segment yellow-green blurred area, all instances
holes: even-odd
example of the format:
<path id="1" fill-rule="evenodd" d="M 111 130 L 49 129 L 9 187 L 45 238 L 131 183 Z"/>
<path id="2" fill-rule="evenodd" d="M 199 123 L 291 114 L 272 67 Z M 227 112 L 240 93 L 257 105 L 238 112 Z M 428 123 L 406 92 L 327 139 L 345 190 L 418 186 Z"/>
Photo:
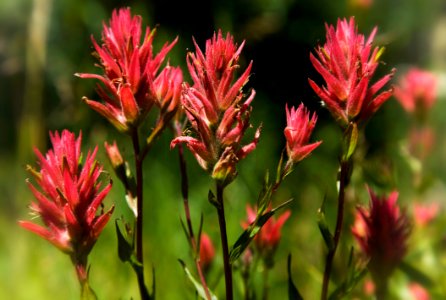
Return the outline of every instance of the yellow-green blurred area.
<path id="1" fill-rule="evenodd" d="M 262 135 L 257 149 L 238 165 L 238 179 L 229 186 L 225 195 L 229 242 L 233 244 L 242 231 L 241 223 L 246 217 L 246 203 L 255 204 L 266 169 L 273 176 L 284 145 L 285 103 L 296 106 L 302 102 L 320 116 L 312 139 L 324 141 L 311 156 L 297 166 L 274 196 L 273 204 L 277 205 L 291 198 L 292 215 L 283 228 L 281 242 L 276 254 L 276 263 L 269 277 L 270 299 L 287 299 L 286 257 L 292 253 L 292 279 L 306 300 L 319 298 L 326 248 L 317 226 L 317 211 L 325 198 L 327 218 L 332 229 L 335 221 L 336 181 L 341 132 L 308 84 L 308 78 L 320 80 L 309 60 L 309 52 L 325 40 L 325 23 L 334 24 L 338 17 L 355 16 L 359 31 L 368 36 L 376 24 L 379 30 L 374 44 L 386 47 L 376 76 L 386 74 L 394 67 L 398 69 L 393 83 L 412 65 L 434 72 L 440 78 L 437 101 L 428 118 L 436 136 L 433 149 L 424 161 L 417 161 L 404 151 L 412 121 L 394 98 L 389 99 L 367 125 L 363 143 L 359 146 L 351 185 L 349 189 L 342 245 L 339 250 L 334 269 L 332 287 L 346 279 L 346 268 L 351 246 L 358 250 L 350 232 L 355 206 L 369 202 L 364 184 L 370 185 L 380 194 L 396 189 L 400 191 L 399 202 L 413 217 L 413 203 L 439 203 L 439 213 L 427 226 L 414 226 L 405 261 L 427 276 L 410 276 L 397 269 L 389 287 L 395 299 L 411 299 L 409 285 L 418 280 L 431 294 L 432 299 L 446 298 L 446 109 L 446 4 L 440 0 L 313 0 L 178 1 L 154 0 L 150 1 L 0 0 L 0 299 L 79 299 L 79 286 L 69 258 L 46 241 L 18 226 L 17 221 L 31 218 L 27 207 L 33 198 L 25 182 L 27 164 L 35 165 L 34 146 L 44 153 L 49 147 L 48 132 L 66 128 L 83 134 L 83 151 L 98 145 L 98 159 L 107 171 L 102 180 L 114 179 L 113 190 L 105 201 L 105 207 L 116 205 L 114 214 L 90 255 L 90 284 L 101 299 L 139 299 L 135 275 L 130 266 L 119 261 L 114 220 L 122 217 L 132 221 L 132 215 L 125 202 L 123 187 L 115 177 L 105 156 L 103 144 L 117 139 L 124 156 L 131 160 L 131 140 L 117 132 L 110 124 L 81 101 L 82 96 L 98 99 L 94 91 L 95 81 L 76 78 L 73 74 L 100 72 L 92 53 L 91 35 L 100 40 L 103 21 L 107 22 L 114 8 L 129 6 L 134 14 L 141 14 L 145 26 L 158 26 L 154 49 L 178 36 L 180 40 L 170 54 L 170 64 L 181 65 L 186 75 L 185 57 L 188 50 L 193 50 L 192 36 L 203 49 L 206 40 L 218 29 L 231 32 L 238 43 L 247 40 L 241 61 L 242 69 L 253 59 L 253 70 L 248 86 L 258 92 L 253 105 L 252 122 L 255 127 L 263 123 Z M 182 258 L 195 274 L 189 246 L 180 222 L 184 215 L 177 152 L 168 146 L 173 135 L 167 130 L 149 154 L 144 166 L 144 202 L 145 262 L 148 285 L 152 282 L 152 267 L 156 278 L 157 299 L 196 299 L 195 293 L 177 260 Z M 207 200 L 208 191 L 215 186 L 187 151 L 188 173 L 190 177 L 190 202 L 194 226 L 198 229 L 200 215 L 204 220 L 203 230 L 210 235 L 217 249 L 217 256 L 209 277 L 210 284 L 220 296 L 224 289 L 217 217 L 214 208 Z M 364 288 L 367 277 L 354 289 L 351 298 L 366 299 Z M 235 299 L 242 299 L 240 274 L 234 271 Z"/>

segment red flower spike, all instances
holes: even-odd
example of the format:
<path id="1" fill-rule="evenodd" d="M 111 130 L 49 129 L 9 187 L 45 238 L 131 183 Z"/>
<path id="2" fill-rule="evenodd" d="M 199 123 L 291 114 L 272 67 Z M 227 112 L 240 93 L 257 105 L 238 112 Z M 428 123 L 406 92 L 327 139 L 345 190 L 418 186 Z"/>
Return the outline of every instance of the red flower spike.
<path id="1" fill-rule="evenodd" d="M 435 102 L 437 97 L 437 91 L 438 79 L 433 73 L 413 67 L 400 79 L 399 83 L 395 88 L 395 97 L 406 111 L 411 114 L 416 114 L 422 116 L 427 113 L 431 109 Z"/>
<path id="2" fill-rule="evenodd" d="M 310 114 L 303 104 L 300 104 L 296 110 L 293 106 L 290 111 L 286 105 L 286 115 L 287 125 L 284 132 L 287 142 L 286 148 L 289 159 L 294 163 L 296 163 L 302 160 L 306 157 L 316 148 L 322 143 L 321 141 L 310 144 L 308 144 L 312 132 L 316 124 L 317 116 L 314 112 L 310 119 Z"/>
<path id="3" fill-rule="evenodd" d="M 50 135 L 53 147 L 44 157 L 39 151 L 35 150 L 40 163 L 40 171 L 32 170 L 36 182 L 36 186 L 40 187 L 40 192 L 32 183 L 28 184 L 37 201 L 32 203 L 30 207 L 33 213 L 41 217 L 44 225 L 39 225 L 29 221 L 19 221 L 21 226 L 33 232 L 47 240 L 58 248 L 72 257 L 74 261 L 78 259 L 84 260 L 88 255 L 105 225 L 108 221 L 113 211 L 113 206 L 106 212 L 98 211 L 105 197 L 111 189 L 111 183 L 101 190 L 98 178 L 103 168 L 95 161 L 96 149 L 88 153 L 83 166 L 81 160 L 82 154 L 80 150 L 81 142 L 81 134 L 77 139 L 73 133 L 64 130 L 60 136 L 58 132 Z"/>
<path id="4" fill-rule="evenodd" d="M 252 62 L 238 79 L 234 73 L 239 69 L 238 61 L 245 42 L 238 46 L 234 43 L 233 38 L 228 32 L 225 39 L 220 31 L 206 42 L 206 48 L 204 54 L 201 50 L 195 40 L 193 40 L 196 49 L 196 53 L 188 53 L 187 58 L 188 69 L 194 83 L 192 87 L 184 83 L 181 96 L 181 100 L 185 112 L 192 126 L 195 137 L 178 137 L 171 142 L 171 149 L 180 142 L 185 143 L 197 159 L 200 165 L 211 174 L 214 179 L 228 183 L 236 176 L 236 163 L 256 148 L 261 130 L 257 129 L 253 141 L 247 145 L 240 145 L 245 132 L 250 126 L 251 103 L 256 95 L 253 89 L 246 100 L 242 90 L 249 78 Z"/>
<path id="5" fill-rule="evenodd" d="M 215 257 L 215 248 L 210 237 L 206 233 L 202 232 L 201 234 L 200 241 L 200 247 L 199 252 L 200 264 L 204 271 L 206 272 L 210 267 Z"/>
<path id="6" fill-rule="evenodd" d="M 407 242 L 411 229 L 410 223 L 408 218 L 404 212 L 402 213 L 396 202 L 398 197 L 398 192 L 393 192 L 387 197 L 379 197 L 369 188 L 369 192 L 371 200 L 369 209 L 359 208 L 356 215 L 356 220 L 352 232 L 363 252 L 369 258 L 368 268 L 376 284 L 385 282 L 399 264 L 407 251 Z"/>
<path id="7" fill-rule="evenodd" d="M 104 144 L 105 149 L 108 157 L 114 170 L 118 169 L 119 168 L 123 165 L 124 165 L 124 160 L 117 145 L 116 141 L 114 141 L 112 145 L 109 145 L 106 141 Z"/>
<path id="8" fill-rule="evenodd" d="M 83 78 L 92 78 L 100 81 L 97 87 L 97 92 L 103 102 L 84 98 L 87 104 L 107 119 L 120 131 L 127 132 L 132 128 L 138 126 L 155 104 L 162 108 L 168 107 L 170 112 L 176 110 L 179 100 L 179 92 L 182 80 L 182 74 L 180 69 L 168 67 L 160 71 L 161 65 L 169 52 L 176 43 L 177 39 L 170 43 L 166 43 L 156 56 L 153 52 L 152 45 L 155 31 L 147 27 L 143 38 L 141 28 L 142 18 L 138 16 L 132 16 L 129 8 L 123 8 L 118 10 L 114 10 L 108 26 L 104 23 L 103 27 L 101 47 L 92 36 L 92 41 L 100 61 L 100 65 L 104 71 L 104 75 L 79 73 L 74 75 Z"/>
<path id="9" fill-rule="evenodd" d="M 273 216 L 265 223 L 257 234 L 254 238 L 255 248 L 262 256 L 267 262 L 271 262 L 274 254 L 279 244 L 281 237 L 281 230 L 284 224 L 291 214 L 291 210 L 287 210 L 280 215 L 277 219 Z M 252 208 L 248 203 L 246 207 L 247 213 L 247 221 L 242 224 L 243 227 L 246 228 L 255 221 L 257 215 L 256 208 Z"/>
<path id="10" fill-rule="evenodd" d="M 316 50 L 316 55 L 310 52 L 310 59 L 314 67 L 325 81 L 325 86 L 319 86 L 313 80 L 309 79 L 309 84 L 318 96 L 325 104 L 332 115 L 341 126 L 345 127 L 351 122 L 357 122 L 366 120 L 391 96 L 392 90 L 385 91 L 377 95 L 378 91 L 392 78 L 394 71 L 380 79 L 374 85 L 370 86 L 370 81 L 378 65 L 382 49 L 376 48 L 372 49 L 372 41 L 377 31 L 375 27 L 367 40 L 363 35 L 358 33 L 353 16 L 349 21 L 338 19 L 336 27 L 326 24 L 326 42 L 323 47 L 319 46 Z"/>

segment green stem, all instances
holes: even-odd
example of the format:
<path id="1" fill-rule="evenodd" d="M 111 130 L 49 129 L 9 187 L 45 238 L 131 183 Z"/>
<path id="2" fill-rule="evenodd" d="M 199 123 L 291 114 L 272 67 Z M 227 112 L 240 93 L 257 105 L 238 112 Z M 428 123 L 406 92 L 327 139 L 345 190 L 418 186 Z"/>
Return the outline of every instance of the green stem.
<path id="1" fill-rule="evenodd" d="M 81 290 L 80 300 L 97 300 L 97 296 L 91 287 L 90 287 L 88 279 L 88 275 L 87 264 L 88 264 L 86 256 L 77 257 L 72 255 L 71 259 L 75 268 L 77 277 L 80 284 Z"/>
<path id="2" fill-rule="evenodd" d="M 224 208 L 223 193 L 224 187 L 221 183 L 217 181 L 216 186 L 217 200 L 217 204 L 216 206 L 218 215 L 222 248 L 223 259 L 224 267 L 225 280 L 226 300 L 233 300 L 232 274 L 232 270 L 230 262 L 229 251 L 228 243 L 227 238 L 226 224 Z"/>
<path id="3" fill-rule="evenodd" d="M 266 300 L 268 299 L 269 281 L 268 283 L 269 272 L 270 268 L 265 266 L 265 268 L 263 272 L 263 283 L 262 300 Z"/>
<path id="4" fill-rule="evenodd" d="M 376 290 L 375 295 L 377 300 L 383 300 L 387 299 L 388 291 L 388 285 L 387 278 L 384 280 L 376 280 L 375 283 L 377 283 L 376 286 Z"/>

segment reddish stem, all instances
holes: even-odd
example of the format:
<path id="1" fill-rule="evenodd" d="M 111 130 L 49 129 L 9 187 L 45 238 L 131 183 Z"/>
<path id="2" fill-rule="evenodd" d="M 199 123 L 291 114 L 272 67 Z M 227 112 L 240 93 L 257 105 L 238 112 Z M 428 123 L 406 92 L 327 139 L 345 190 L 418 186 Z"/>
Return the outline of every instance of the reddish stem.
<path id="1" fill-rule="evenodd" d="M 180 164 L 181 182 L 181 188 L 186 219 L 188 234 L 193 252 L 195 256 L 195 262 L 198 274 L 206 296 L 206 299 L 210 300 L 211 296 L 201 267 L 200 262 L 199 249 L 198 244 L 195 237 L 192 224 L 189 204 L 188 197 L 188 179 L 186 167 L 186 162 L 184 158 L 184 151 L 181 143 L 178 148 L 179 160 Z"/>
<path id="2" fill-rule="evenodd" d="M 321 296 L 321 300 L 327 299 L 328 293 L 329 282 L 333 263 L 334 258 L 339 242 L 342 230 L 344 215 L 345 193 L 345 189 L 348 183 L 349 175 L 350 161 L 341 160 L 339 184 L 338 204 L 337 211 L 337 218 L 335 230 L 335 234 L 333 240 L 333 248 L 329 250 L 326 258 L 326 262 L 323 280 L 322 292 Z"/>

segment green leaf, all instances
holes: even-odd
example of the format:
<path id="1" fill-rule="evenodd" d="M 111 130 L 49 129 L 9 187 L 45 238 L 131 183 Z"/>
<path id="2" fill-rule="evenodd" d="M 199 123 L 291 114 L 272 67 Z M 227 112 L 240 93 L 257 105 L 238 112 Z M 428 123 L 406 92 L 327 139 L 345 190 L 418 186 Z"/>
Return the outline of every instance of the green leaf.
<path id="1" fill-rule="evenodd" d="M 343 155 L 342 157 L 343 161 L 348 161 L 353 154 L 356 148 L 358 140 L 358 136 L 359 136 L 357 124 L 354 122 L 350 122 L 345 132 L 344 131 L 343 142 Z"/>
<path id="2" fill-rule="evenodd" d="M 399 268 L 402 271 L 410 278 L 414 281 L 415 281 L 428 288 L 433 287 L 435 283 L 434 282 L 429 276 L 406 262 L 405 263 L 404 261 L 400 263 Z"/>
<path id="3" fill-rule="evenodd" d="M 363 279 L 367 273 L 368 272 L 366 268 L 356 271 L 353 277 L 348 279 L 339 286 L 336 290 L 332 292 L 328 299 L 331 300 L 342 299 L 350 293 L 353 289 L 359 282 L 359 281 Z"/>
<path id="4" fill-rule="evenodd" d="M 216 197 L 211 190 L 209 190 L 208 195 L 208 201 L 213 205 L 218 208 L 220 205 L 217 200 Z"/>
<path id="5" fill-rule="evenodd" d="M 292 279 L 291 270 L 291 254 L 288 255 L 287 263 L 288 283 L 288 299 L 291 300 L 303 300 L 303 298 L 299 292 L 297 288 L 294 284 Z"/>
<path id="6" fill-rule="evenodd" d="M 325 217 L 325 198 L 321 206 L 318 210 L 317 216 L 318 220 L 317 219 L 319 229 L 323 237 L 325 243 L 329 251 L 330 251 L 335 248 L 334 247 L 334 243 L 333 236 L 330 231 Z"/>
<path id="7" fill-rule="evenodd" d="M 128 241 L 126 237 L 124 237 L 123 233 L 122 233 L 118 223 L 119 219 L 118 218 L 115 222 L 117 236 L 118 244 L 118 255 L 121 261 L 124 262 L 130 262 L 134 251 L 132 243 Z"/>
<path id="8" fill-rule="evenodd" d="M 272 187 L 269 183 L 269 173 L 270 172 L 266 171 L 263 184 L 257 200 L 257 213 L 259 214 L 263 214 L 263 213 L 268 207 L 270 203 L 271 195 L 271 191 Z"/>
<path id="9" fill-rule="evenodd" d="M 349 257 L 347 268 L 348 268 L 346 281 L 339 285 L 335 291 L 333 291 L 329 297 L 329 300 L 343 299 L 346 296 L 351 293 L 354 288 L 364 277 L 368 271 L 366 267 L 362 263 L 356 264 L 354 258 L 354 250 L 352 246 Z"/>
<path id="10" fill-rule="evenodd" d="M 230 260 L 231 264 L 235 262 L 249 245 L 254 238 L 256 234 L 260 231 L 261 227 L 267 222 L 269 218 L 273 216 L 277 210 L 292 202 L 292 198 L 277 207 L 268 211 L 261 215 L 257 215 L 256 220 L 246 229 L 243 232 L 239 237 L 231 249 L 230 254 Z"/>
<path id="11" fill-rule="evenodd" d="M 203 299 L 207 299 L 205 290 L 201 283 L 196 279 L 195 278 L 191 273 L 184 262 L 180 258 L 179 261 L 188 278 L 194 286 L 199 296 Z M 211 300 L 218 300 L 218 299 L 208 287 L 208 291 L 211 297 Z"/>

